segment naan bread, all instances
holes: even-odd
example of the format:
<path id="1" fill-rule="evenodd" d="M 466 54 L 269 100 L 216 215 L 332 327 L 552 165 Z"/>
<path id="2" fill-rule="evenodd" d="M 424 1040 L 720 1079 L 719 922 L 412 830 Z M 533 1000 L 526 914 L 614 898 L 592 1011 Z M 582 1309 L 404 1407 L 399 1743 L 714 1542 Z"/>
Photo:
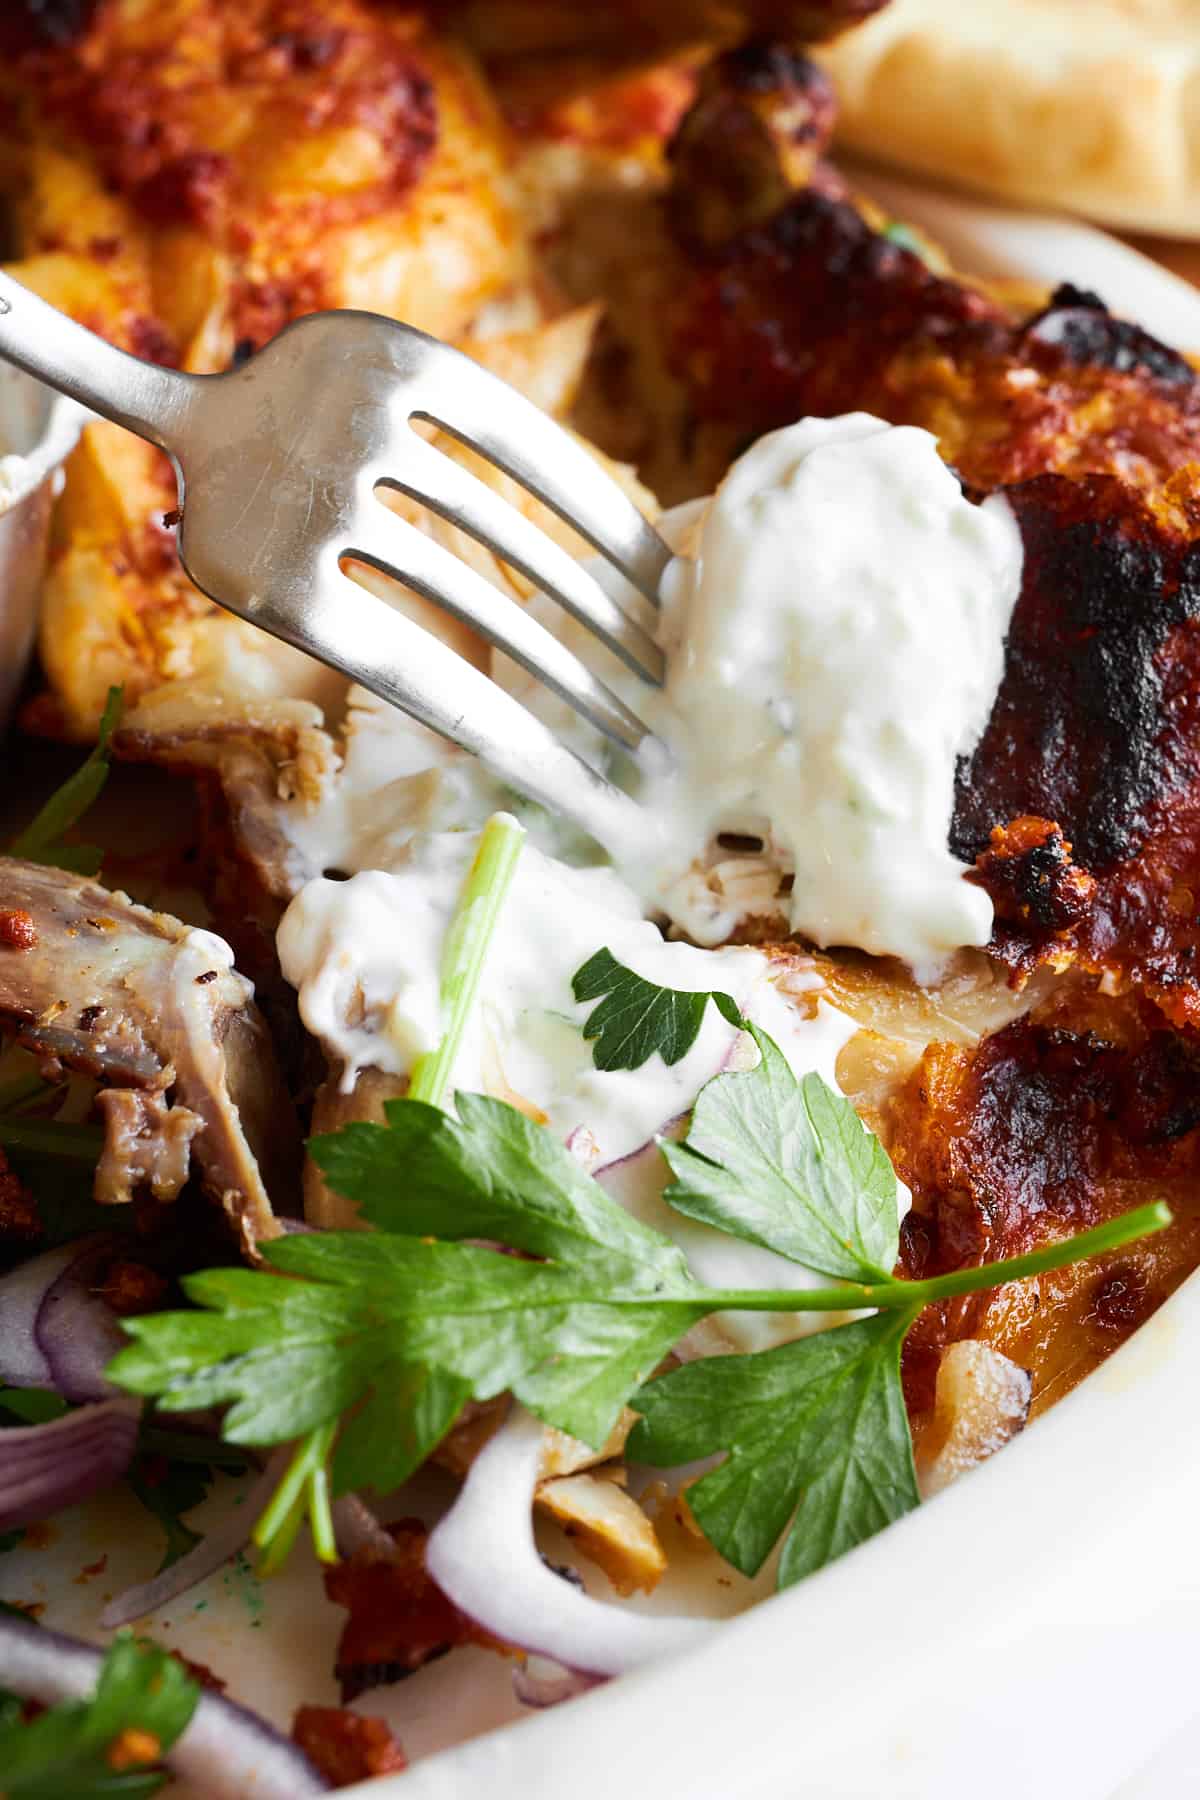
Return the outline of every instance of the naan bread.
<path id="1" fill-rule="evenodd" d="M 820 54 L 840 88 L 840 136 L 845 145 L 953 183 L 1026 203 L 1076 210 L 1121 227 L 1200 237 L 1200 0 L 988 0 L 987 4 L 963 4 L 961 0 L 895 0 L 882 12 Z"/>

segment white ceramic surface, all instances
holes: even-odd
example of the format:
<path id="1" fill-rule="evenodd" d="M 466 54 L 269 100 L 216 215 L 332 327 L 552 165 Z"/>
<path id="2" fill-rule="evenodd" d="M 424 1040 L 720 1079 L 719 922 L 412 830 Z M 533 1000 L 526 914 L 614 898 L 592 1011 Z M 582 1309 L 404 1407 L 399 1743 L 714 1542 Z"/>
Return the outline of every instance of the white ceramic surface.
<path id="1" fill-rule="evenodd" d="M 415 1761 L 408 1773 L 351 1790 L 364 1800 L 597 1800 L 656 1792 L 677 1800 L 1153 1800 L 1177 1800 L 1197 1787 L 1177 1770 L 1200 1766 L 1186 1726 L 1194 1711 L 1200 1564 L 1194 1550 L 1200 1506 L 1200 1440 L 1195 1430 L 1195 1370 L 1200 1367 L 1200 1278 L 1195 1278 L 1086 1384 L 985 1467 L 816 1578 L 724 1625 L 697 1651 L 497 1732 L 489 1728 L 517 1718 L 505 1663 L 486 1652 L 463 1651 L 359 1703 L 390 1718 Z M 300 1556 L 283 1576 L 262 1587 L 245 1566 L 224 1571 L 146 1624 L 147 1631 L 213 1665 L 237 1695 L 285 1727 L 298 1700 L 333 1704 L 332 1652 L 343 1615 L 324 1602 L 312 1563 Z M 1097 230 L 952 201 L 906 187 L 895 207 L 943 238 L 961 267 L 1096 287 L 1114 305 L 1184 346 L 1200 346 L 1200 296 Z M 154 1532 L 130 1499 L 116 1495 L 55 1522 L 47 1548 L 18 1550 L 5 1557 L 6 1593 L 47 1602 L 46 1620 L 95 1638 L 102 1598 L 148 1572 Z"/>

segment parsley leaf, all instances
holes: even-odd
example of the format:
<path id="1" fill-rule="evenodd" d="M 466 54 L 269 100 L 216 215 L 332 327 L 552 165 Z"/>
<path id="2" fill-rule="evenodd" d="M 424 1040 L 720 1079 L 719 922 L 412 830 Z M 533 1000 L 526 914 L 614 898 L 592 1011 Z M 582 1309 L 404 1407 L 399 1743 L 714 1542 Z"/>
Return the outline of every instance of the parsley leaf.
<path id="1" fill-rule="evenodd" d="M 126 1800 L 156 1793 L 167 1777 L 156 1765 L 189 1724 L 200 1691 L 176 1658 L 154 1645 L 122 1633 L 111 1646 L 100 1669 L 95 1694 L 90 1700 L 61 1703 L 24 1722 L 19 1699 L 0 1700 L 0 1762 L 5 1800 Z"/>
<path id="2" fill-rule="evenodd" d="M 122 708 L 122 689 L 111 686 L 100 723 L 97 743 L 83 764 L 50 797 L 29 826 L 10 845 L 8 854 L 31 861 L 53 865 L 83 875 L 95 875 L 100 868 L 104 853 L 95 845 L 63 843 L 63 834 L 75 825 L 95 802 L 108 779 L 111 740 L 120 720 Z"/>
<path id="3" fill-rule="evenodd" d="M 907 1417 L 900 1382 L 900 1347 L 918 1308 L 857 1320 L 761 1353 L 700 1359 L 647 1384 L 630 1403 L 643 1415 L 628 1440 L 627 1455 L 655 1466 L 673 1466 L 725 1451 L 726 1459 L 687 1488 L 687 1503 L 706 1536 L 728 1561 L 748 1575 L 756 1574 L 793 1517 L 780 1559 L 779 1586 L 785 1587 L 820 1568 L 919 1504 Z"/>
<path id="4" fill-rule="evenodd" d="M 864 1127 L 852 1105 L 814 1073 L 798 1081 L 780 1050 L 764 1032 L 749 1026 L 761 1058 L 751 1070 L 718 1074 L 700 1092 L 684 1142 L 660 1145 L 676 1179 L 663 1196 L 678 1211 L 830 1277 L 873 1283 L 889 1279 L 898 1254 L 899 1221 L 895 1174 L 881 1142 Z"/>
<path id="5" fill-rule="evenodd" d="M 430 1456 L 450 1430 L 471 1395 L 471 1384 L 444 1371 L 399 1360 L 378 1367 L 370 1394 L 345 1425 L 333 1461 L 333 1488 L 336 1495 L 372 1487 L 381 1495 L 394 1491 L 412 1476 Z"/>
<path id="6" fill-rule="evenodd" d="M 620 963 L 606 947 L 597 952 L 575 973 L 572 983 L 575 999 L 581 1003 L 603 996 L 583 1027 L 584 1040 L 595 1040 L 593 1061 L 601 1071 L 636 1070 L 657 1052 L 668 1066 L 678 1063 L 688 1053 L 697 1038 L 708 1002 L 712 1001 L 730 1025 L 740 1026 L 743 1022 L 739 1006 L 729 995 L 719 992 L 694 992 L 668 989 L 652 983 Z"/>
<path id="7" fill-rule="evenodd" d="M 667 1237 L 634 1218 L 591 1177 L 550 1131 L 503 1101 L 460 1091 L 455 1097 L 458 1119 L 409 1098 L 385 1104 L 386 1126 L 357 1122 L 309 1143 L 311 1156 L 335 1190 L 356 1202 L 363 1217 L 380 1230 L 451 1239 L 484 1238 L 591 1273 L 653 1290 L 662 1281 L 686 1277 L 684 1254 Z"/>
<path id="8" fill-rule="evenodd" d="M 272 1444 L 311 1430 L 372 1394 L 385 1395 L 398 1367 L 421 1366 L 449 1379 L 426 1397 L 426 1413 L 412 1432 L 413 1454 L 450 1424 L 466 1393 L 485 1400 L 509 1389 L 536 1414 L 595 1447 L 604 1442 L 626 1399 L 690 1325 L 719 1303 L 694 1284 L 681 1251 L 667 1238 L 624 1211 L 546 1129 L 500 1101 L 460 1092 L 458 1120 L 418 1101 L 389 1102 L 386 1126 L 358 1123 L 312 1145 L 319 1167 L 381 1230 L 279 1238 L 263 1251 L 275 1268 L 306 1279 L 303 1284 L 252 1271 L 220 1270 L 183 1279 L 188 1297 L 219 1315 L 167 1314 L 123 1321 L 137 1344 L 114 1359 L 112 1377 L 135 1392 L 157 1394 L 168 1411 L 233 1402 L 224 1433 L 233 1442 Z M 352 1426 L 348 1455 L 357 1479 L 367 1479 L 366 1428 Z M 467 1243 L 432 1241 L 436 1233 L 448 1238 L 487 1238 L 546 1261 L 531 1261 Z M 393 1473 L 398 1451 L 391 1445 L 383 1460 Z M 387 1419 L 386 1400 L 378 1398 L 374 1419 Z"/>
<path id="9" fill-rule="evenodd" d="M 102 1152 L 104 1139 L 101 1127 L 49 1118 L 1 1116 L 0 1121 L 0 1146 L 30 1155 L 59 1158 L 84 1164 L 89 1170 L 94 1169 Z"/>

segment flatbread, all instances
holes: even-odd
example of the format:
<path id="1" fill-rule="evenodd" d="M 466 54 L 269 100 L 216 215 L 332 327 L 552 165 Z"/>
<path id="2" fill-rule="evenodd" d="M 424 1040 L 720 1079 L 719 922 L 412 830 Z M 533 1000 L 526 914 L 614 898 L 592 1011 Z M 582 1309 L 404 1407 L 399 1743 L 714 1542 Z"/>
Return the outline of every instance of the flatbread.
<path id="1" fill-rule="evenodd" d="M 1200 0 L 895 0 L 874 18 L 819 53 L 840 87 L 841 142 L 865 153 L 951 183 L 1026 203 L 1074 210 L 1122 228 L 1200 237 Z"/>

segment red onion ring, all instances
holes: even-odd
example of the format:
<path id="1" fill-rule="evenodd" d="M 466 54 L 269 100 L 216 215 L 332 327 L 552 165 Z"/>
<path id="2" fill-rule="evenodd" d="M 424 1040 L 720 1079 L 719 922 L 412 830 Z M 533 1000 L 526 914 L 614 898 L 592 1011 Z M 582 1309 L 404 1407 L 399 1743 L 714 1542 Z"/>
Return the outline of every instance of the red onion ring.
<path id="1" fill-rule="evenodd" d="M 110 1238 L 93 1238 L 77 1242 L 73 1259 L 47 1287 L 34 1323 L 34 1339 L 50 1370 L 51 1384 L 64 1398 L 74 1403 L 101 1398 L 116 1391 L 103 1374 L 109 1362 L 127 1341 L 111 1308 L 87 1286 L 99 1262 L 108 1255 L 113 1243 Z"/>
<path id="2" fill-rule="evenodd" d="M 0 1530 L 33 1524 L 111 1485 L 126 1471 L 136 1449 L 142 1401 L 125 1395 L 81 1407 L 48 1423 L 7 1429 L 0 1433 Z"/>
<path id="3" fill-rule="evenodd" d="M 540 1558 L 532 1531 L 532 1500 L 540 1472 L 543 1426 L 518 1406 L 476 1458 L 454 1506 L 432 1533 L 425 1554 L 429 1573 L 452 1602 L 500 1640 L 549 1657 L 571 1669 L 597 1676 L 615 1675 L 694 1644 L 714 1628 L 710 1621 L 681 1617 L 652 1617 L 593 1599 L 560 1578 Z"/>
<path id="4" fill-rule="evenodd" d="M 53 1380 L 48 1362 L 36 1339 L 35 1328 L 38 1314 L 48 1291 L 78 1258 L 78 1244 L 70 1244 L 26 1261 L 0 1279 L 0 1383 L 15 1387 L 53 1387 Z"/>
<path id="5" fill-rule="evenodd" d="M 168 1768 L 214 1800 L 303 1800 L 328 1792 L 330 1787 L 294 1743 L 247 1709 L 212 1691 L 202 1690 L 189 1726 L 165 1757 Z M 47 1705 L 91 1697 L 104 1652 L 94 1646 L 6 1614 L 0 1616 L 0 1688 Z"/>

